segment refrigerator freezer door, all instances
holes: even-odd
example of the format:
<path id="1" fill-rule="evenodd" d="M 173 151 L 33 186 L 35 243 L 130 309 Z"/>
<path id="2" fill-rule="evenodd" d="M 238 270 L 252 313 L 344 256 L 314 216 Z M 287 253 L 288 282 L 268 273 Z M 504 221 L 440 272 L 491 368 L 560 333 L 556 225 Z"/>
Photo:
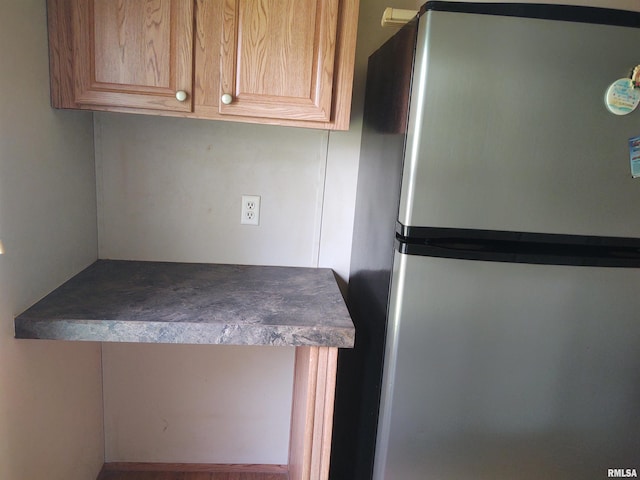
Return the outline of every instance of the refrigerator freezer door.
<path id="1" fill-rule="evenodd" d="M 609 468 L 640 468 L 640 416 L 636 413 L 639 404 L 640 338 L 640 270 L 628 269 L 531 265 L 408 256 L 396 252 L 391 294 L 388 334 L 374 480 L 472 479 L 476 480 L 605 479 Z"/>
<path id="2" fill-rule="evenodd" d="M 639 236 L 640 179 L 631 178 L 628 139 L 640 135 L 640 111 L 622 117 L 610 113 L 604 105 L 604 94 L 613 81 L 627 75 L 637 62 L 640 29 L 551 20 L 429 11 L 421 18 L 412 96 L 399 219 L 403 225 L 630 237 Z"/>

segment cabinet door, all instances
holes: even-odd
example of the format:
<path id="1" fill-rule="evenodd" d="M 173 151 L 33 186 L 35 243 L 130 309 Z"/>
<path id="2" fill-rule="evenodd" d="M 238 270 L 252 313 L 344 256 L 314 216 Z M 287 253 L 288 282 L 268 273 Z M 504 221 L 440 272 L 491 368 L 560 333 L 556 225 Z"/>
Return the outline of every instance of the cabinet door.
<path id="1" fill-rule="evenodd" d="M 224 0 L 221 48 L 220 95 L 219 114 L 268 118 L 319 121 L 329 121 L 331 117 L 332 93 L 336 44 L 336 32 L 339 9 L 338 0 Z"/>
<path id="2" fill-rule="evenodd" d="M 75 0 L 74 17 L 74 37 L 75 101 L 79 104 L 113 106 L 189 112 L 192 108 L 192 56 L 193 0 Z"/>

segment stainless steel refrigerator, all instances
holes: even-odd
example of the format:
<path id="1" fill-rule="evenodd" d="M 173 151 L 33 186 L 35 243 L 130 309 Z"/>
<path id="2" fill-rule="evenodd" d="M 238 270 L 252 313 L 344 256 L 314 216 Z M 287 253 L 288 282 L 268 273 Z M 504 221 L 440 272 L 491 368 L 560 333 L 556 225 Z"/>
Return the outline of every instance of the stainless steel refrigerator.
<path id="1" fill-rule="evenodd" d="M 356 328 L 356 349 L 339 353 L 331 480 L 404 480 L 599 479 L 640 474 L 640 178 L 632 177 L 630 139 L 640 135 L 640 111 L 616 112 L 607 93 L 617 80 L 627 78 L 640 60 L 640 14 L 577 6 L 428 2 L 415 19 L 372 55 L 369 62 L 348 303 Z M 633 87 L 623 92 L 633 99 Z"/>

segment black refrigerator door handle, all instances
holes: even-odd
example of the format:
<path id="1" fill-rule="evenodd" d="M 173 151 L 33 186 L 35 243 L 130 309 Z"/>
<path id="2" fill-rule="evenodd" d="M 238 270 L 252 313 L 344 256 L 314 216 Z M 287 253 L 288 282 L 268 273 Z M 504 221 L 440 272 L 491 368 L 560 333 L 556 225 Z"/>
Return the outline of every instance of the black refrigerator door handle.
<path id="1" fill-rule="evenodd" d="M 517 232 L 481 231 L 453 229 L 439 229 L 421 229 L 422 234 L 429 233 L 431 235 L 409 237 L 396 233 L 396 248 L 400 253 L 412 255 L 487 261 L 518 263 L 635 268 L 640 266 L 640 241 L 636 239 L 524 233 Z"/>

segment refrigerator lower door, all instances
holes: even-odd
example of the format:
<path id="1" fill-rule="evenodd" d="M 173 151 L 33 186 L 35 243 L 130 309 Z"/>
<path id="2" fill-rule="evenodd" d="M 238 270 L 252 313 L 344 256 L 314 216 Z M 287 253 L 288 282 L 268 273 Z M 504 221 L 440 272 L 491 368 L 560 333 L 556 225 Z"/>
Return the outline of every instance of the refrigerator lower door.
<path id="1" fill-rule="evenodd" d="M 632 269 L 515 264 L 412 256 L 396 253 L 392 284 L 381 409 L 376 452 L 374 480 L 474 479 L 479 480 L 514 479 L 607 479 L 608 469 L 640 469 L 640 347 L 640 270 Z"/>

